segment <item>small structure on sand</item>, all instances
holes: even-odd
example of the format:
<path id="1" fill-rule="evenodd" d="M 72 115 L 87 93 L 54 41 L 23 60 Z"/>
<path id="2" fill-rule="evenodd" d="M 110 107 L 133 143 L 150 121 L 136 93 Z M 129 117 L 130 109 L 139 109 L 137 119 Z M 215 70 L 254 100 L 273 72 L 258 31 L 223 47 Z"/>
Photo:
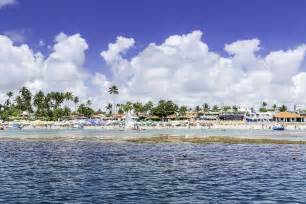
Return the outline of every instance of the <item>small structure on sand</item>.
<path id="1" fill-rule="evenodd" d="M 134 129 L 137 123 L 136 122 L 137 117 L 132 116 L 132 115 L 129 111 L 125 116 L 125 128 L 128 129 Z"/>
<path id="2" fill-rule="evenodd" d="M 305 117 L 293 112 L 289 112 L 285 111 L 286 112 L 280 112 L 274 115 L 274 121 L 281 122 L 306 122 Z"/>

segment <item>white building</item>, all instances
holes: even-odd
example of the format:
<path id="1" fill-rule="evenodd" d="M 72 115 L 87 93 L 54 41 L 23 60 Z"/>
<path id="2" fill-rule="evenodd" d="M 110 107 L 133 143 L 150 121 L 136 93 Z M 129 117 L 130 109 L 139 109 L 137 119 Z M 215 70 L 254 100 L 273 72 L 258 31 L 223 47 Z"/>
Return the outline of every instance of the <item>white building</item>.
<path id="1" fill-rule="evenodd" d="M 247 111 L 245 115 L 245 120 L 248 122 L 266 122 L 273 121 L 273 117 L 274 113 L 272 112 L 259 112 L 251 111 Z"/>

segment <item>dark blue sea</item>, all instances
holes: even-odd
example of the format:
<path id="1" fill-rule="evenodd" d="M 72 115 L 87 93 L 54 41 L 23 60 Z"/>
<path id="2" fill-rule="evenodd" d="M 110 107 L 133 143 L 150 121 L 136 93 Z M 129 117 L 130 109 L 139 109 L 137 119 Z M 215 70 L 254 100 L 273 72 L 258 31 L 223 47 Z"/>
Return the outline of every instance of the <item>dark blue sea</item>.
<path id="1" fill-rule="evenodd" d="M 306 203 L 306 145 L 261 145 L 191 144 L 143 144 L 121 143 L 108 143 L 96 141 L 17 141 L 0 141 L 0 203 L 177 203 L 249 203 L 253 202 L 262 203 Z"/>

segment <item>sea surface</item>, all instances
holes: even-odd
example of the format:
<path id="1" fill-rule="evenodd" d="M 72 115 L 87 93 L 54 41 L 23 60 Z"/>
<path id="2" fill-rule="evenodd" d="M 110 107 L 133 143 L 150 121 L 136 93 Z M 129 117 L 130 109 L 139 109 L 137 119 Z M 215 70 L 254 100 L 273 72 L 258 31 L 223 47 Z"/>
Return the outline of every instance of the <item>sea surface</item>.
<path id="1" fill-rule="evenodd" d="M 24 130 L 20 131 L 6 131 L 0 132 L 0 203 L 248 203 L 252 202 L 263 203 L 306 203 L 306 145 L 244 144 L 137 144 L 130 143 L 102 142 L 95 138 L 113 136 L 119 137 L 163 134 L 209 136 L 214 135 L 229 135 L 255 137 L 279 137 L 289 139 L 305 139 L 305 132 L 295 131 L 274 132 L 270 131 L 222 130 L 164 130 L 140 131 L 100 130 Z M 40 138 L 58 136 L 72 138 L 71 140 L 42 140 Z M 30 140 L 20 140 L 16 138 L 33 138 Z M 10 136 L 12 140 L 2 139 Z M 75 138 L 86 138 L 81 140 Z"/>
<path id="2" fill-rule="evenodd" d="M 239 129 L 195 129 L 197 128 L 191 129 L 184 128 L 154 129 L 143 130 L 137 131 L 138 130 L 121 129 L 112 129 L 94 128 L 92 129 L 24 129 L 16 131 L 17 130 L 8 129 L 4 131 L 0 131 L 0 141 L 3 139 L 47 139 L 60 138 L 69 140 L 70 139 L 74 140 L 78 139 L 89 140 L 95 140 L 111 138 L 124 138 L 135 137 L 167 135 L 180 136 L 198 136 L 196 137 L 219 136 L 239 137 L 248 138 L 267 138 L 271 139 L 294 140 L 301 140 L 306 141 L 306 130 L 296 130 L 276 131 L 264 129 L 251 129 L 247 130 Z"/>

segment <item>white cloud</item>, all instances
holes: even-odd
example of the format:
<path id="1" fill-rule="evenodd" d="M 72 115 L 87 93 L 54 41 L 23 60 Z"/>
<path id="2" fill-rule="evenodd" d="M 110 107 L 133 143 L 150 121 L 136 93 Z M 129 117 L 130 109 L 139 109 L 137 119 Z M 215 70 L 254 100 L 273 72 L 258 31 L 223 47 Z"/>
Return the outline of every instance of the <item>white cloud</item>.
<path id="1" fill-rule="evenodd" d="M 110 43 L 108 46 L 108 50 L 101 53 L 101 56 L 108 61 L 120 60 L 121 58 L 119 54 L 125 53 L 127 49 L 128 49 L 133 46 L 135 42 L 134 39 L 130 38 L 126 38 L 121 36 L 118 36 L 116 42 L 114 43 Z"/>
<path id="2" fill-rule="evenodd" d="M 123 59 L 121 55 L 125 53 L 129 48 L 133 47 L 135 43 L 134 39 L 130 38 L 126 38 L 121 36 L 118 36 L 116 42 L 114 43 L 110 43 L 108 46 L 108 50 L 106 51 L 101 52 L 101 55 L 105 60 L 112 68 L 113 75 L 115 76 L 113 80 L 114 80 L 115 83 L 123 83 L 127 80 L 126 79 L 130 77 L 131 70 L 130 69 L 130 64 L 127 60 Z"/>
<path id="3" fill-rule="evenodd" d="M 28 83 L 27 85 L 36 90 L 42 89 L 48 91 L 71 91 L 76 94 L 85 97 L 87 88 L 85 83 L 87 76 L 83 67 L 85 60 L 85 52 L 88 48 L 86 41 L 78 34 L 68 36 L 63 33 L 61 33 L 55 37 L 55 44 L 53 47 L 53 51 L 43 63 L 43 65 L 40 71 L 40 76 L 34 81 Z"/>
<path id="4" fill-rule="evenodd" d="M 89 74 L 84 66 L 86 56 L 85 52 L 89 48 L 85 39 L 78 34 L 68 35 L 61 33 L 55 37 L 54 45 L 50 46 L 51 53 L 47 56 L 35 52 L 26 44 L 16 46 L 11 38 L 0 34 L 0 96 L 9 90 L 15 90 L 25 85 L 36 91 L 41 89 L 45 91 L 72 91 L 82 99 L 91 98 L 96 108 L 100 108 L 111 101 L 106 89 L 112 84 L 117 84 L 120 89 L 120 95 L 118 101 L 135 100 L 145 101 L 149 100 L 170 99 L 189 105 L 208 103 L 216 103 L 243 104 L 247 105 L 258 104 L 264 100 L 270 103 L 284 103 L 289 104 L 306 102 L 306 72 L 304 66 L 306 46 L 302 45 L 286 50 L 272 51 L 264 56 L 260 56 L 260 39 L 239 40 L 225 45 L 224 49 L 228 55 L 223 55 L 209 50 L 209 46 L 202 39 L 202 31 L 195 31 L 187 34 L 170 36 L 161 44 L 151 43 L 129 60 L 123 55 L 136 44 L 133 38 L 118 37 L 114 43 L 110 43 L 107 50 L 101 52 L 101 56 L 111 70 L 112 76 L 106 76 L 101 73 Z"/>
<path id="5" fill-rule="evenodd" d="M 124 92 L 124 97 L 138 99 L 138 98 L 157 100 L 163 98 L 173 99 L 180 103 L 195 104 L 202 104 L 203 102 L 218 103 L 243 104 L 259 104 L 263 99 L 271 103 L 277 102 L 280 103 L 297 103 L 301 102 L 300 98 L 306 97 L 305 87 L 306 83 L 306 78 L 303 72 L 302 66 L 304 61 L 306 48 L 305 45 L 301 45 L 296 48 L 287 50 L 273 51 L 263 57 L 256 53 L 260 50 L 260 39 L 241 40 L 225 45 L 224 49 L 228 54 L 228 56 L 222 56 L 215 52 L 210 51 L 207 44 L 202 39 L 202 31 L 195 31 L 185 35 L 176 35 L 168 37 L 163 43 L 159 45 L 152 43 L 130 60 L 124 59 L 121 51 L 113 52 L 111 47 L 121 47 L 121 42 L 117 41 L 109 45 L 109 50 L 102 52 L 102 56 L 106 62 L 110 65 L 114 75 L 114 80 L 120 79 L 119 84 Z M 131 41 L 129 38 L 120 37 L 122 41 Z M 120 66 L 120 70 L 125 70 L 129 74 L 116 71 Z M 111 58 L 103 53 L 112 53 Z M 125 46 L 124 51 L 126 52 L 129 46 Z"/>
<path id="6" fill-rule="evenodd" d="M 306 72 L 302 72 L 292 77 L 292 81 L 294 85 L 294 95 L 296 98 L 297 102 L 301 103 L 305 103 L 306 99 Z"/>
<path id="7" fill-rule="evenodd" d="M 39 53 L 34 53 L 28 46 L 24 44 L 19 46 L 15 46 L 12 40 L 5 36 L 0 35 L 0 91 L 5 91 L 11 89 L 13 90 L 18 88 L 24 84 L 25 82 L 33 80 L 39 76 L 39 72 L 43 61 L 43 56 Z"/>
<path id="8" fill-rule="evenodd" d="M 16 3 L 16 0 L 0 0 L 0 8 L 1 8 L 8 5 L 12 5 Z"/>
<path id="9" fill-rule="evenodd" d="M 6 36 L 0 36 L 0 92 L 4 93 L 9 90 L 16 90 L 25 85 L 35 92 L 39 90 L 50 91 L 70 91 L 84 99 L 87 97 L 87 90 L 86 81 L 89 76 L 87 75 L 83 66 L 85 59 L 85 52 L 88 48 L 86 41 L 78 34 L 68 36 L 62 33 L 61 33 L 55 38 L 55 43 L 49 56 L 45 57 L 40 53 L 34 53 L 27 45 L 23 44 L 19 46 L 14 45 L 12 40 Z"/>

